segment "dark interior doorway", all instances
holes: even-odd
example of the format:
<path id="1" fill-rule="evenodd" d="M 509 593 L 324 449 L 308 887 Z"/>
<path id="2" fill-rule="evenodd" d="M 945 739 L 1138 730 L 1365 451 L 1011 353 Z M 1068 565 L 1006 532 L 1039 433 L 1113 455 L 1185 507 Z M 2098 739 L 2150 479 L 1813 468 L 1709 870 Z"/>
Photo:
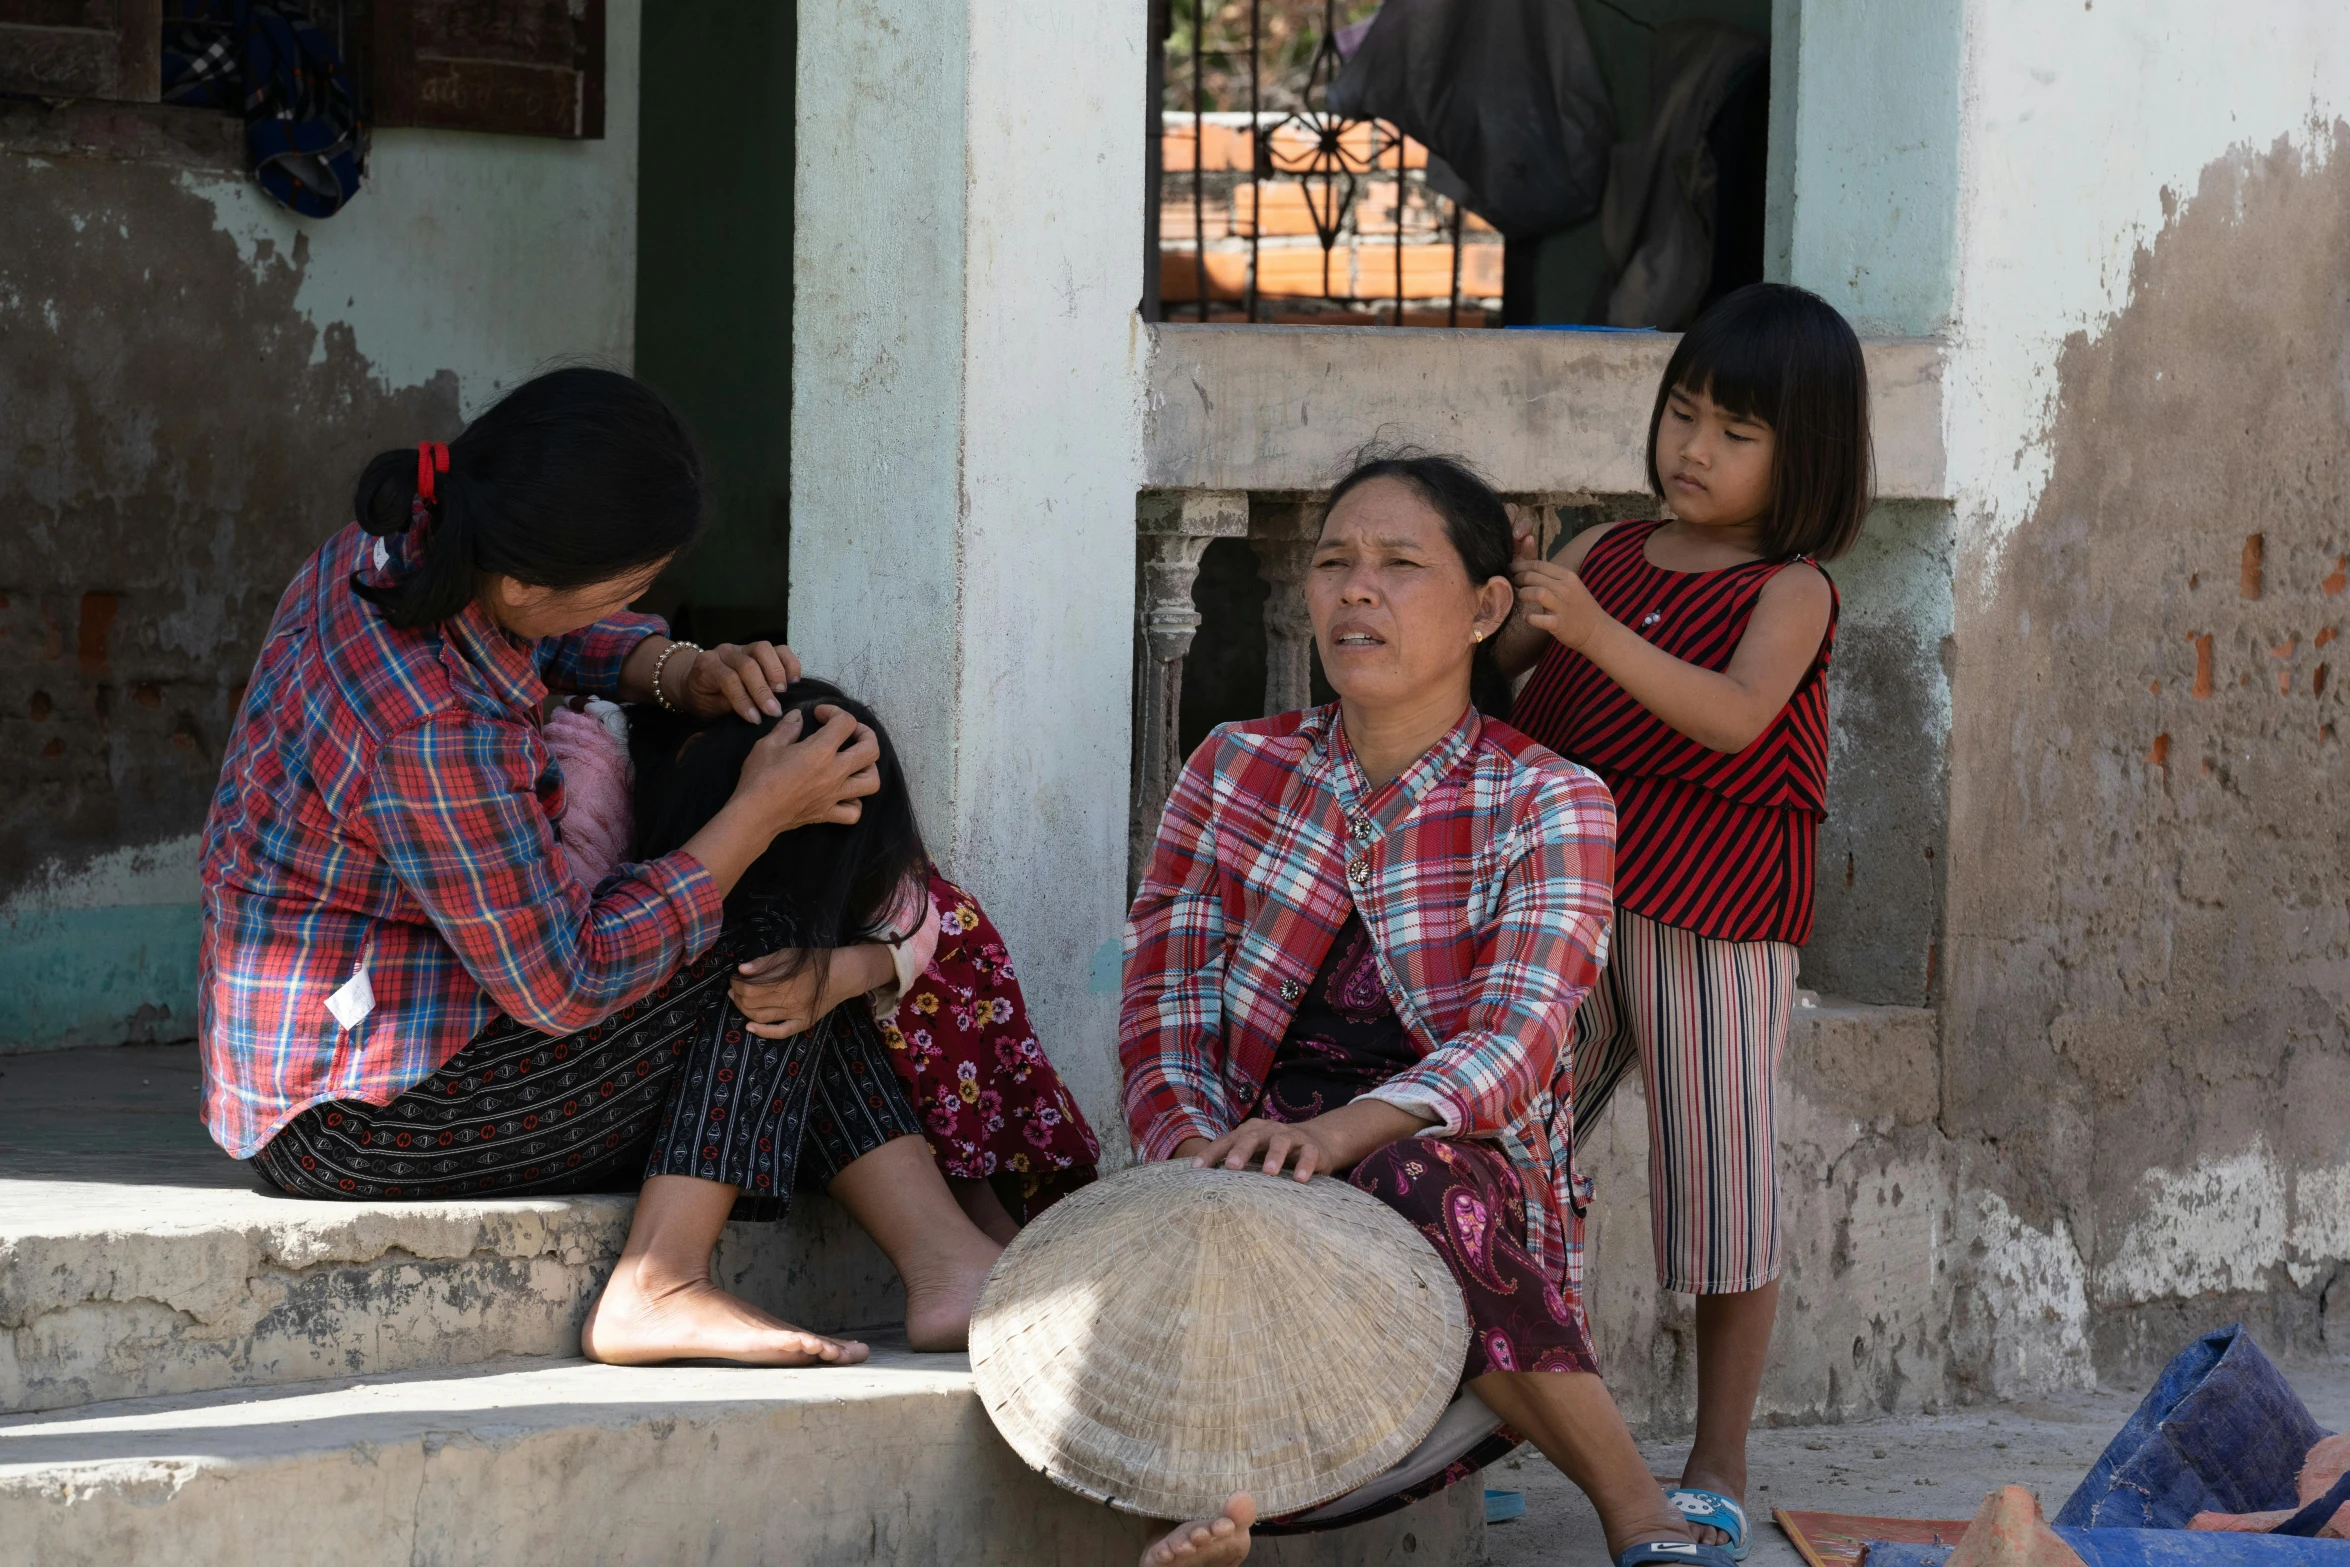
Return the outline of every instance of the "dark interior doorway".
<path id="1" fill-rule="evenodd" d="M 662 0 L 643 16 L 636 372 L 673 401 L 706 454 L 713 495 L 711 531 L 691 558 L 662 577 L 646 605 L 669 616 L 677 632 L 706 644 L 786 633 L 790 558 L 790 422 L 796 11 L 790 0 Z"/>

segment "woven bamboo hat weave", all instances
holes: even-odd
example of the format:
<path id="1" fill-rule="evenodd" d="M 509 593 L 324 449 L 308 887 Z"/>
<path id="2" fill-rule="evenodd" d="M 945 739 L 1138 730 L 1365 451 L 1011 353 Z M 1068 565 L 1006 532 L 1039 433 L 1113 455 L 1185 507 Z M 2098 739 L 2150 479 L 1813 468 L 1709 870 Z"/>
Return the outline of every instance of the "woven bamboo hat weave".
<path id="1" fill-rule="evenodd" d="M 1209 1516 L 1236 1490 L 1250 1491 L 1261 1516 L 1276 1517 L 1334 1499 L 1388 1469 L 1425 1437 L 1456 1393 L 1470 1332 L 1462 1294 L 1444 1262 L 1406 1220 L 1346 1182 L 1319 1177 L 1309 1183 L 1174 1162 L 1143 1166 L 1072 1193 L 1019 1233 L 992 1271 L 971 1326 L 970 1350 L 978 1390 L 1001 1434 L 1024 1461 L 1064 1487 L 1128 1512 L 1161 1519 Z"/>

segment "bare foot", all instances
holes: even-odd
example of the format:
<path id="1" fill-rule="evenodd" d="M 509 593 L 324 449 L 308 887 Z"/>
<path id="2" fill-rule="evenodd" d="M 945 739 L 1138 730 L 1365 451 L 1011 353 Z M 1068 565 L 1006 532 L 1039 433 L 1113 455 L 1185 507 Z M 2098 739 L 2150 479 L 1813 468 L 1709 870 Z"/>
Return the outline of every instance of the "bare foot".
<path id="1" fill-rule="evenodd" d="M 967 1348 L 970 1322 L 989 1272 L 1003 1247 L 975 1236 L 974 1244 L 957 1249 L 956 1255 L 927 1259 L 924 1264 L 908 1266 L 901 1274 L 905 1286 L 907 1338 L 911 1349 L 933 1353 Z"/>
<path id="2" fill-rule="evenodd" d="M 646 1365 L 685 1359 L 717 1359 L 766 1366 L 852 1365 L 866 1360 L 869 1350 L 862 1342 L 826 1337 L 797 1328 L 747 1304 L 705 1279 L 678 1281 L 648 1280 L 641 1268 L 625 1261 L 606 1283 L 582 1329 L 582 1353 L 591 1360 L 618 1365 Z"/>
<path id="3" fill-rule="evenodd" d="M 1217 1518 L 1185 1522 L 1144 1552 L 1139 1567 L 1227 1567 L 1245 1560 L 1251 1547 L 1250 1530 L 1257 1512 L 1247 1492 L 1234 1493 Z"/>

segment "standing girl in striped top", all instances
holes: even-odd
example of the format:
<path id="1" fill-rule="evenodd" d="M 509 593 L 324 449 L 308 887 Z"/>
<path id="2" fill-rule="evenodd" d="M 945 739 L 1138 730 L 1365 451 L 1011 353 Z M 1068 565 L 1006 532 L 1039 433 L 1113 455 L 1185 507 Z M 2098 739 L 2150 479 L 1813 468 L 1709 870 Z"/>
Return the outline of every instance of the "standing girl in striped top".
<path id="1" fill-rule="evenodd" d="M 1868 511 L 1871 463 L 1864 364 L 1854 332 L 1824 300 L 1794 287 L 1759 283 L 1726 296 L 1685 335 L 1668 364 L 1651 417 L 1647 473 L 1672 516 L 1587 530 L 1546 561 L 1522 531 L 1514 571 L 1520 610 L 1496 640 L 1503 669 L 1533 672 L 1515 706 L 1513 725 L 1608 782 L 1619 813 L 1612 962 L 1577 1014 L 1570 1044 L 1579 1142 L 1637 1060 L 1649 1104 L 1652 1229 L 1661 1285 L 1697 1295 L 1699 1389 L 1696 1437 L 1672 1499 L 1700 1534 L 1747 1555 L 1746 1440 L 1774 1321 L 1781 1260 L 1772 1086 L 1790 1023 L 1798 947 L 1810 934 L 1817 827 L 1824 813 L 1828 743 L 1825 679 L 1839 603 L 1820 564 L 1852 544 Z"/>

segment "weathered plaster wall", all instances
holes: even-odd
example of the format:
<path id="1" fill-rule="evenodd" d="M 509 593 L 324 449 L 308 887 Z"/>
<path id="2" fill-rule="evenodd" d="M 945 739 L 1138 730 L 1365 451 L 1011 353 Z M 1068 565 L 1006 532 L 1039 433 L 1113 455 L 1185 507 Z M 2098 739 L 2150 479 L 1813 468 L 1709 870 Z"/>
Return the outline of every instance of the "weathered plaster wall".
<path id="1" fill-rule="evenodd" d="M 1135 493 L 1141 484 L 1142 375 L 1147 340 L 1138 316 L 1145 20 L 1142 9 L 1057 0 L 1014 6 L 863 0 L 799 16 L 792 445 L 793 635 L 810 666 L 887 697 L 933 851 L 986 903 L 1008 938 L 1042 1037 L 1114 1159 L 1123 1143 L 1114 1042 L 1130 755 Z"/>
<path id="2" fill-rule="evenodd" d="M 1880 501 L 1852 551 L 1828 567 L 1842 604 L 1829 677 L 1831 723 L 1828 816 L 1820 831 L 1814 932 L 1801 957 L 1801 981 L 1807 987 L 1861 1001 L 1916 1006 L 1930 1005 L 1938 989 L 1947 848 L 1949 689 L 1946 663 L 1951 629 L 1952 511 L 1945 502 Z"/>
<path id="3" fill-rule="evenodd" d="M 1965 170 L 1949 423 L 1957 522 L 1951 690 L 1951 838 L 1942 1111 L 1956 1182 L 1953 1377 L 1966 1394 L 2022 1392 L 2161 1359 L 2192 1331 L 2242 1316 L 2274 1351 L 2344 1353 L 2350 1219 L 2350 938 L 2336 639 L 2350 613 L 2345 597 L 2350 243 L 2350 14 L 2286 3 L 2074 7 L 1982 0 L 1969 8 Z"/>
<path id="4" fill-rule="evenodd" d="M 186 1036 L 193 1024 L 194 852 L 232 709 L 277 596 L 298 561 L 344 518 L 356 466 L 380 447 L 442 435 L 544 361 L 573 354 L 626 365 L 633 335 L 637 12 L 635 0 L 616 0 L 609 10 L 609 137 L 577 144 L 434 132 L 380 132 L 367 190 L 333 220 L 297 220 L 262 199 L 238 167 L 232 120 L 182 111 L 10 106 L 0 113 L 0 649 L 0 1049 Z"/>
<path id="5" fill-rule="evenodd" d="M 1811 1423 L 1931 1409 L 1947 1397 L 1951 1207 L 1945 1145 L 1937 1129 L 1936 1019 L 1921 1008 L 1861 1006 L 1829 999 L 1796 1011 L 1779 1094 L 1784 1268 L 1779 1322 L 1758 1412 L 1767 1423 Z M 1578 1157 L 1597 1190 L 1587 1221 L 1587 1304 L 1609 1388 L 1634 1424 L 1652 1434 L 1689 1429 L 1695 1405 L 1694 1297 L 1662 1293 L 1656 1284 L 1648 1199 L 1648 1139 L 1644 1099 L 1636 1078 L 1621 1090 Z"/>

